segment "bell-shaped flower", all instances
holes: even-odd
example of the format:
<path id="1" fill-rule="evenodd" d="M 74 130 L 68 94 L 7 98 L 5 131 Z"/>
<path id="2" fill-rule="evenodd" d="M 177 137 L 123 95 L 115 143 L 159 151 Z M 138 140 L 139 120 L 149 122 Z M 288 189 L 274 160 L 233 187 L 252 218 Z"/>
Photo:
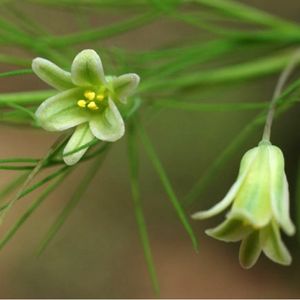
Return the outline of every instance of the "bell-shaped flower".
<path id="1" fill-rule="evenodd" d="M 269 258 L 275 262 L 284 265 L 289 265 L 291 262 L 291 257 L 289 252 L 281 239 L 280 228 L 288 235 L 294 235 L 295 229 L 289 215 L 289 198 L 288 185 L 284 169 L 284 158 L 281 150 L 277 147 L 272 145 L 267 141 L 262 141 L 258 146 L 250 150 L 243 156 L 240 167 L 239 174 L 237 179 L 223 200 L 208 210 L 195 213 L 192 217 L 195 219 L 205 219 L 216 215 L 223 211 L 232 204 L 231 208 L 226 217 L 225 221 L 215 228 L 206 230 L 207 235 L 222 241 L 229 242 L 241 241 L 239 256 L 240 263 L 245 268 L 249 268 L 254 265 L 262 251 Z"/>
<path id="2" fill-rule="evenodd" d="M 72 165 L 78 162 L 87 150 L 88 147 L 75 152 L 75 150 L 88 144 L 95 138 L 104 141 L 113 142 L 119 139 L 124 135 L 125 129 L 124 122 L 118 108 L 126 103 L 127 97 L 131 95 L 137 87 L 139 83 L 139 75 L 131 73 L 118 76 L 105 76 L 100 58 L 94 50 L 87 49 L 80 52 L 75 58 L 71 66 L 71 72 L 67 72 L 48 60 L 41 58 L 35 58 L 32 63 L 32 68 L 35 74 L 48 84 L 58 90 L 58 94 L 45 100 L 39 107 L 36 112 L 36 118 L 41 127 L 49 131 L 63 131 L 75 127 L 74 133 L 69 140 L 64 150 L 64 160 L 66 164 Z"/>

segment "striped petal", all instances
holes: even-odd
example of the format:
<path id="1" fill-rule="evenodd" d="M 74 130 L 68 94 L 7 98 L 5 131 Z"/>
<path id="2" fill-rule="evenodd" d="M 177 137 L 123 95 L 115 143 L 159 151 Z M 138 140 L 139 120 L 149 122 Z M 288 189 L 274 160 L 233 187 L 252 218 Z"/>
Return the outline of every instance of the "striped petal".
<path id="1" fill-rule="evenodd" d="M 236 197 L 232 209 L 232 213 L 237 212 L 242 215 L 249 216 L 249 220 L 251 221 L 253 226 L 259 228 L 264 226 L 269 223 L 272 217 L 270 189 L 270 184 L 269 177 L 270 175 L 268 159 L 268 148 L 271 146 L 266 144 L 262 144 L 258 147 L 258 151 L 245 180 L 239 190 Z"/>
<path id="2" fill-rule="evenodd" d="M 74 84 L 72 82 L 70 73 L 65 71 L 53 63 L 46 59 L 41 58 L 37 57 L 39 58 L 35 58 L 32 62 L 32 68 L 34 72 L 38 77 L 51 86 L 58 90 L 65 90 L 69 89 L 74 88 Z"/>
<path id="3" fill-rule="evenodd" d="M 261 242 L 263 251 L 267 257 L 274 261 L 275 262 L 284 265 L 290 265 L 292 261 L 291 255 L 290 254 L 283 242 L 281 238 L 279 229 L 277 225 L 273 222 L 271 224 L 266 227 L 262 230 L 261 231 Z"/>
<path id="4" fill-rule="evenodd" d="M 106 141 L 113 142 L 119 139 L 124 135 L 125 129 L 124 122 L 116 106 L 110 98 L 108 102 L 108 107 L 102 112 L 93 116 L 90 122 L 90 128 L 94 136 L 100 140 Z"/>
<path id="5" fill-rule="evenodd" d="M 140 79 L 140 78 L 137 74 L 131 73 L 129 74 L 125 74 L 118 77 L 112 79 L 112 83 L 113 89 L 117 97 L 120 101 L 125 102 L 127 97 L 131 95 L 137 87 L 139 83 Z"/>
<path id="6" fill-rule="evenodd" d="M 78 86 L 84 87 L 97 86 L 105 84 L 105 80 L 103 68 L 101 60 L 98 54 L 94 50 L 90 49 L 87 49 L 80 52 L 74 59 L 71 68 L 71 74 L 73 83 Z"/>
<path id="7" fill-rule="evenodd" d="M 272 146 L 269 150 L 270 179 L 271 183 L 270 194 L 271 192 L 271 203 L 274 216 L 277 222 L 288 235 L 293 235 L 295 231 L 295 228 L 291 220 L 289 213 L 289 195 L 288 184 L 284 170 L 284 158 L 282 153 L 280 149 L 276 146 Z"/>
<path id="8" fill-rule="evenodd" d="M 250 234 L 253 230 L 254 229 L 250 226 L 244 225 L 244 224 L 243 220 L 229 218 L 222 223 L 218 226 L 212 229 L 209 229 L 205 231 L 206 234 L 216 239 L 227 242 L 233 242 L 238 241 L 243 239 Z"/>
<path id="9" fill-rule="evenodd" d="M 63 158 L 66 164 L 69 165 L 73 165 L 77 163 L 82 157 L 88 149 L 88 147 L 85 148 L 80 150 L 73 153 L 70 153 L 78 148 L 87 144 L 95 138 L 89 128 L 89 124 L 87 122 L 76 127 L 75 131 L 74 132 L 63 151 Z M 70 154 L 68 155 L 69 152 Z"/>
<path id="10" fill-rule="evenodd" d="M 257 261 L 259 257 L 261 252 L 261 248 L 259 235 L 259 231 L 255 231 L 252 233 L 242 241 L 240 248 L 239 255 L 239 259 L 240 263 L 243 268 L 248 269 L 252 267 Z"/>
<path id="11" fill-rule="evenodd" d="M 86 111 L 79 108 L 76 103 L 79 98 L 81 97 L 82 91 L 80 88 L 74 88 L 58 94 L 45 100 L 39 107 L 36 112 L 36 117 L 41 127 L 49 131 L 62 131 L 68 129 L 85 122 L 89 120 L 89 112 Z"/>

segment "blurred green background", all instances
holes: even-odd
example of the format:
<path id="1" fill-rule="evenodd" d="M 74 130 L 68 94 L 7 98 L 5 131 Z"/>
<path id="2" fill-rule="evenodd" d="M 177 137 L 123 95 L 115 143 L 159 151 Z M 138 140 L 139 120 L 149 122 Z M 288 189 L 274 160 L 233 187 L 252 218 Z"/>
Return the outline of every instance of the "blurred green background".
<path id="1" fill-rule="evenodd" d="M 56 191 L 45 202 L 21 228 L 17 234 L 0 253 L 0 298 L 145 298 L 154 296 L 141 247 L 134 215 L 130 191 L 126 139 L 122 139 L 113 146 L 106 159 L 102 168 L 75 210 L 46 250 L 40 257 L 36 257 L 36 250 L 45 233 L 82 178 L 85 163 Z M 152 249 L 163 298 L 300 298 L 299 278 L 300 274 L 299 246 L 296 237 L 285 239 L 293 257 L 293 266 L 285 267 L 274 264 L 262 255 L 253 269 L 245 271 L 238 265 L 238 244 L 221 243 L 206 236 L 203 230 L 217 224 L 222 218 L 199 222 L 191 221 L 199 240 L 201 250 L 196 254 L 141 146 L 141 184 L 142 196 Z M 197 179 L 201 177 L 222 151 L 253 118 L 257 111 L 215 112 L 193 112 L 165 109 L 146 122 L 146 127 L 180 200 L 186 195 Z M 121 7 L 112 11 L 94 12 L 89 9 L 81 9 L 42 5 L 32 1 L 4 1 L 6 6 L 13 5 L 33 18 L 45 28 L 53 33 L 60 35 L 74 31 L 80 21 L 97 26 L 119 20 L 131 12 Z M 161 18 L 153 23 L 98 43 L 97 47 L 113 47 L 131 50 L 150 50 L 174 43 L 183 38 L 187 40 L 206 40 L 211 38 L 206 31 L 181 23 Z M 42 157 L 58 135 L 34 129 L 1 125 L 0 134 L 0 157 Z M 286 156 L 286 170 L 291 189 L 292 215 L 295 220 L 295 194 L 300 147 L 299 119 L 300 107 L 297 106 L 276 120 L 273 129 L 273 143 L 281 147 Z M 199 100 L 218 102 L 264 102 L 270 100 L 279 74 L 240 83 L 200 89 Z M 247 149 L 256 145 L 261 135 L 261 130 L 257 129 L 211 182 L 201 197 L 187 209 L 188 214 L 209 207 L 221 199 L 236 177 L 240 158 Z M 251 0 L 240 1 L 290 20 L 300 22 L 300 1 Z M 0 93 L 33 90 L 47 88 L 39 79 L 32 75 L 0 79 Z M 33 195 L 23 200 L 12 211 L 0 229 L 3 233 L 32 199 Z M 1 185 L 9 181 L 15 173 L 11 171 L 1 171 L 0 176 Z M 4 47 L 0 49 L 22 56 L 20 49 Z M 0 67 L 0 72 L 13 71 L 13 67 L 3 63 Z M 91 43 L 78 46 L 78 50 L 95 45 Z M 128 65 L 128 70 L 135 72 L 135 66 Z M 1 15 L 6 15 L 5 10 L 1 5 Z M 105 55 L 103 61 L 105 67 Z"/>

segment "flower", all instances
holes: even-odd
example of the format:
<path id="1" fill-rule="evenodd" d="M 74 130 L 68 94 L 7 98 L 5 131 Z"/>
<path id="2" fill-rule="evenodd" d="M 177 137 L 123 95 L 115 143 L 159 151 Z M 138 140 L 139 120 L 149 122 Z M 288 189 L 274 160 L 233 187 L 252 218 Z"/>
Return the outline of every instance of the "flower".
<path id="1" fill-rule="evenodd" d="M 71 72 L 67 72 L 48 60 L 39 57 L 34 59 L 32 63 L 32 68 L 35 74 L 48 84 L 58 90 L 58 94 L 45 100 L 38 108 L 35 114 L 38 122 L 40 126 L 49 131 L 63 131 L 71 128 L 76 127 L 64 150 L 64 160 L 67 165 L 72 165 L 78 162 L 87 150 L 88 147 L 75 152 L 74 150 L 89 143 L 95 138 L 104 141 L 113 142 L 119 139 L 124 135 L 125 129 L 123 119 L 119 111 L 118 106 L 125 104 L 128 96 L 132 94 L 139 84 L 139 75 L 131 73 L 118 76 L 104 76 L 101 59 L 95 51 L 90 49 L 87 49 L 80 52 L 74 59 L 71 66 Z"/>
<path id="2" fill-rule="evenodd" d="M 294 235 L 295 229 L 289 215 L 289 198 L 288 185 L 284 169 L 284 158 L 280 149 L 264 139 L 258 146 L 248 151 L 243 157 L 241 163 L 238 177 L 223 200 L 208 210 L 195 213 L 192 217 L 195 219 L 203 219 L 211 217 L 223 211 L 232 204 L 231 210 L 227 215 L 225 221 L 215 228 L 206 230 L 208 235 L 219 240 L 229 242 L 241 241 L 239 256 L 240 264 L 245 268 L 250 268 L 255 264 L 262 250 L 267 257 L 277 263 L 284 265 L 289 265 L 292 259 L 280 236 L 280 227 L 287 235 Z"/>

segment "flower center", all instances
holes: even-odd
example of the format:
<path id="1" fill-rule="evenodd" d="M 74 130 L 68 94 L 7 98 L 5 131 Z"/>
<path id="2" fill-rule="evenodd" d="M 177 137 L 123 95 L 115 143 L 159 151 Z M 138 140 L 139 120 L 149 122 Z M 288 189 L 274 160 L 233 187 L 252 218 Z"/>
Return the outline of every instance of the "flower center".
<path id="1" fill-rule="evenodd" d="M 103 103 L 103 101 L 106 97 L 106 95 L 107 93 L 105 88 L 100 88 L 99 91 L 96 92 L 92 90 L 87 90 L 83 92 L 84 99 L 80 99 L 77 101 L 77 105 L 81 108 L 86 109 L 90 109 L 88 110 L 94 111 L 98 110 Z"/>

